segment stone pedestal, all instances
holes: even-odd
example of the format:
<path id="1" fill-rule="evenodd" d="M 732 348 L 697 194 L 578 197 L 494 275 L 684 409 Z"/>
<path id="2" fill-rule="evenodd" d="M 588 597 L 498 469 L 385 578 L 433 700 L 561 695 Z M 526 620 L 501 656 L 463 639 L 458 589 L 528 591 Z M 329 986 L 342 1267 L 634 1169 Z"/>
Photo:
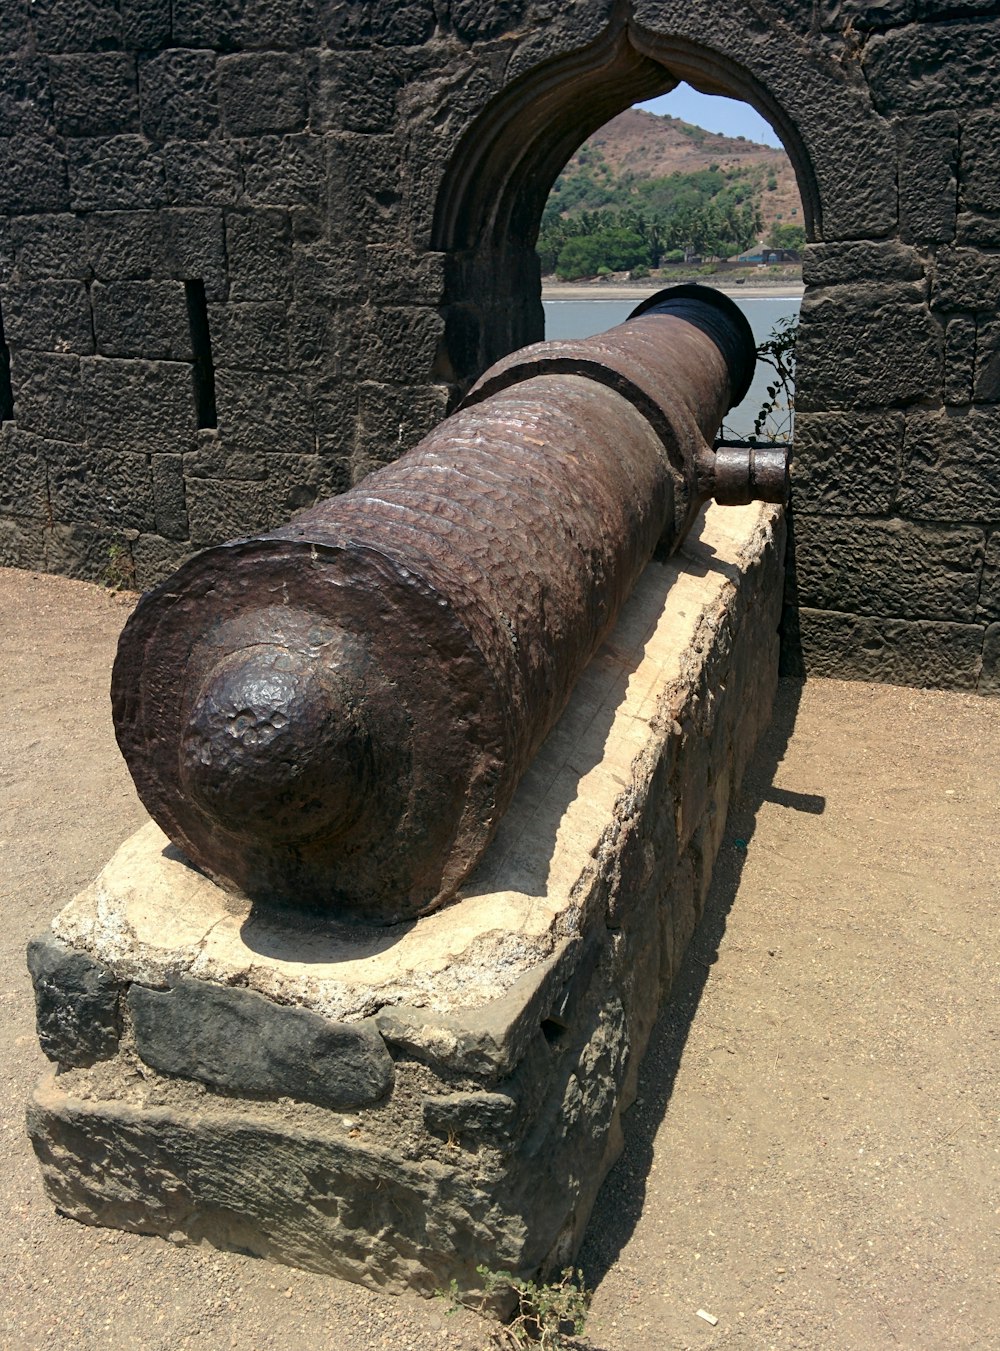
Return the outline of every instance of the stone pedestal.
<path id="1" fill-rule="evenodd" d="M 769 713 L 776 679 L 783 540 L 781 512 L 758 506 L 709 509 L 678 557 L 651 566 L 522 783 L 494 843 L 454 904 L 416 922 L 385 929 L 338 926 L 310 915 L 268 912 L 222 891 L 188 866 L 152 823 L 136 833 L 30 949 L 42 1045 L 55 1064 L 29 1105 L 29 1127 L 49 1194 L 62 1211 L 82 1221 L 228 1247 L 389 1289 L 476 1288 L 478 1264 L 528 1275 L 553 1271 L 573 1258 L 601 1181 L 620 1149 L 621 1124 L 651 1027 L 699 916 L 734 788 Z"/>

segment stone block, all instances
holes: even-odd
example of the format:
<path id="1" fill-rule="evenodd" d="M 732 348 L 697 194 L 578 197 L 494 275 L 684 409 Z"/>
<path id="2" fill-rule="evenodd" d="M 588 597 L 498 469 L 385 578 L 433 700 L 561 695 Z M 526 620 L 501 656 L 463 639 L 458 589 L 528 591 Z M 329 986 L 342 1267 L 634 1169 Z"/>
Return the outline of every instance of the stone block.
<path id="1" fill-rule="evenodd" d="M 925 688 L 976 689 L 982 663 L 984 626 L 875 617 L 799 608 L 795 618 L 797 632 L 789 645 L 799 650 L 805 674 L 901 684 Z M 797 671 L 786 667 L 788 675 Z"/>
<path id="2" fill-rule="evenodd" d="M 960 197 L 962 208 L 971 211 L 1000 212 L 1000 116 L 994 108 L 965 117 L 962 127 Z"/>
<path id="3" fill-rule="evenodd" d="M 393 1062 L 381 1037 L 370 1019 L 349 1024 L 327 1020 L 308 1010 L 280 1005 L 253 991 L 184 978 L 168 991 L 157 991 L 133 983 L 127 996 L 138 1055 L 161 1073 L 198 1080 L 231 1093 L 268 1098 L 286 1097 L 337 1109 L 369 1107 L 381 1101 L 391 1090 L 394 1077 Z"/>
<path id="4" fill-rule="evenodd" d="M 238 370 L 288 370 L 288 319 L 286 306 L 280 300 L 260 303 L 213 304 L 207 307 L 214 359 L 219 365 Z"/>
<path id="5" fill-rule="evenodd" d="M 29 133 L 45 135 L 49 130 L 51 114 L 51 96 L 46 65 L 40 60 L 20 52 L 0 57 L 0 137 L 13 137 Z"/>
<path id="6" fill-rule="evenodd" d="M 147 51 L 171 46 L 171 0 L 120 0 L 120 10 L 122 30 L 122 46 L 129 51 Z"/>
<path id="7" fill-rule="evenodd" d="M 508 1094 L 479 1091 L 445 1094 L 426 1098 L 423 1104 L 423 1120 L 429 1132 L 453 1139 L 458 1136 L 511 1135 L 517 1127 L 518 1102 Z"/>
<path id="8" fill-rule="evenodd" d="M 184 455 L 184 479 L 204 478 L 249 481 L 262 480 L 267 477 L 267 456 L 265 452 L 248 452 L 230 449 L 220 438 L 217 431 L 212 429 L 200 429 L 195 436 L 195 449 Z"/>
<path id="9" fill-rule="evenodd" d="M 993 529 L 987 541 L 979 604 L 979 618 L 987 620 L 1000 620 L 1000 529 Z"/>
<path id="10" fill-rule="evenodd" d="M 38 212 L 62 212 L 71 204 L 67 176 L 67 161 L 59 145 L 33 132 L 0 138 L 0 212 L 23 214 Z"/>
<path id="11" fill-rule="evenodd" d="M 67 151 L 70 191 L 70 204 L 75 211 L 138 210 L 160 207 L 165 201 L 165 181 L 160 151 L 142 136 L 124 134 L 107 138 L 83 139 L 69 142 Z"/>
<path id="12" fill-rule="evenodd" d="M 140 590 L 147 590 L 167 579 L 191 553 L 190 543 L 166 540 L 158 534 L 146 533 L 138 536 L 131 546 L 131 551 L 135 573 L 135 585 Z"/>
<path id="13" fill-rule="evenodd" d="M 942 385 L 943 344 L 940 326 L 925 305 L 901 300 L 896 287 L 861 286 L 851 289 L 839 287 L 807 293 L 801 309 L 798 342 L 799 370 L 808 371 L 808 381 L 797 391 L 796 408 L 804 412 L 847 407 L 895 407 L 917 402 Z"/>
<path id="14" fill-rule="evenodd" d="M 50 352 L 86 355 L 93 352 L 94 342 L 90 305 L 86 289 L 80 281 L 65 280 L 8 285 L 0 295 L 5 339 L 16 347 Z"/>
<path id="15" fill-rule="evenodd" d="M 963 405 L 972 402 L 976 356 L 977 326 L 975 318 L 962 316 L 951 319 L 947 324 L 945 334 L 944 400 L 947 405 Z"/>
<path id="16" fill-rule="evenodd" d="M 987 627 L 984 635 L 982 665 L 978 686 L 979 693 L 986 695 L 1000 695 L 1000 623 L 993 623 Z"/>
<path id="17" fill-rule="evenodd" d="M 49 62 L 55 130 L 66 136 L 109 136 L 137 129 L 138 110 L 135 58 L 125 52 L 101 51 L 52 57 Z"/>
<path id="18" fill-rule="evenodd" d="M 57 440 L 71 442 L 85 440 L 84 400 L 81 382 L 80 357 L 66 355 L 44 354 L 23 350 L 11 352 L 11 377 L 14 394 L 15 418 L 19 429 Z"/>
<path id="19" fill-rule="evenodd" d="M 157 534 L 169 540 L 186 540 L 188 536 L 188 521 L 186 507 L 184 476 L 184 457 L 179 454 L 159 454 L 152 455 L 150 465 L 154 507 L 155 529 Z"/>
<path id="20" fill-rule="evenodd" d="M 316 113 L 319 125 L 325 131 L 387 132 L 392 130 L 396 118 L 398 97 L 402 81 L 392 62 L 384 53 L 331 51 L 323 51 L 318 54 L 316 78 Z"/>
<path id="21" fill-rule="evenodd" d="M 184 286 L 179 282 L 119 281 L 104 284 L 95 282 L 92 289 L 94 323 L 98 353 L 110 357 L 144 357 L 178 361 L 192 361 L 193 355 Z"/>
<path id="22" fill-rule="evenodd" d="M 986 538 L 982 530 L 974 527 L 932 528 L 898 520 L 879 521 L 810 516 L 796 513 L 794 565 L 799 603 L 808 608 L 834 610 L 879 616 L 975 623 Z"/>
<path id="23" fill-rule="evenodd" d="M 150 139 L 160 141 L 176 138 L 204 140 L 213 136 L 218 129 L 219 117 L 215 86 L 215 54 L 209 51 L 169 50 L 141 61 L 139 68 L 139 84 L 142 132 Z"/>
<path id="24" fill-rule="evenodd" d="M 208 300 L 221 299 L 226 295 L 228 280 L 223 212 L 217 209 L 203 210 L 172 208 L 161 213 L 164 244 L 164 268 L 170 276 L 184 280 L 202 280 Z"/>
<path id="25" fill-rule="evenodd" d="M 93 444 L 109 449 L 143 453 L 182 453 L 190 448 L 195 429 L 195 412 L 191 366 L 186 363 L 144 360 L 107 359 L 97 357 L 83 359 L 83 383 L 88 434 Z"/>
<path id="26" fill-rule="evenodd" d="M 290 48 L 315 45 L 314 0 L 283 0 L 279 5 L 270 0 L 241 0 L 237 5 L 224 0 L 173 0 L 173 42 L 178 47 L 214 48 L 223 51 L 258 48 Z"/>
<path id="27" fill-rule="evenodd" d="M 341 372 L 342 340 L 343 327 L 341 317 L 331 303 L 318 299 L 311 301 L 307 300 L 287 306 L 287 328 L 288 362 L 291 369 L 316 367 L 322 371 L 325 379 L 336 378 Z"/>
<path id="28" fill-rule="evenodd" d="M 164 264 L 164 251 L 161 220 L 155 212 L 109 212 L 97 211 L 86 216 L 86 249 L 82 250 L 96 278 L 102 282 L 142 280 L 161 275 Z"/>
<path id="29" fill-rule="evenodd" d="M 925 278 L 926 264 L 918 250 L 911 245 L 892 240 L 888 241 L 855 241 L 808 244 L 803 252 L 803 280 L 809 286 L 855 285 L 860 281 L 888 282 L 899 281 L 921 281 Z"/>
<path id="30" fill-rule="evenodd" d="M 524 17 L 527 6 L 526 0 L 451 0 L 450 16 L 455 32 L 466 41 L 473 42 L 488 40 L 519 27 Z"/>
<path id="31" fill-rule="evenodd" d="M 16 52 L 28 45 L 31 35 L 30 0 L 8 0 L 0 10 L 0 52 Z"/>
<path id="32" fill-rule="evenodd" d="M 295 296 L 304 305 L 315 304 L 327 309 L 341 308 L 348 304 L 356 303 L 363 298 L 366 285 L 366 259 L 364 254 L 351 244 L 333 245 L 321 243 L 295 249 L 293 262 Z"/>
<path id="33" fill-rule="evenodd" d="M 956 231 L 959 129 L 956 113 L 943 111 L 929 116 L 907 119 L 898 125 L 899 147 L 899 189 L 901 234 L 903 240 L 936 243 L 954 240 Z"/>
<path id="34" fill-rule="evenodd" d="M 993 311 L 1000 288 L 1000 257 L 961 247 L 950 247 L 938 251 L 933 276 L 932 303 L 936 308 L 947 311 Z"/>
<path id="35" fill-rule="evenodd" d="M 791 466 L 792 482 L 792 501 L 796 511 L 867 515 L 888 514 L 898 483 L 904 424 L 903 412 L 873 415 L 865 413 L 809 413 L 796 411 L 794 450 Z"/>
<path id="36" fill-rule="evenodd" d="M 44 519 L 48 517 L 47 459 L 51 444 L 43 439 L 17 429 L 13 423 L 0 425 L 0 513 L 14 517 Z M 9 562 L 1 566 L 12 566 Z"/>
<path id="37" fill-rule="evenodd" d="M 329 467 L 324 457 L 317 454 L 303 455 L 268 454 L 267 459 L 267 477 L 265 489 L 268 506 L 269 519 L 277 523 L 284 523 L 296 513 L 312 505 L 322 497 L 333 495 L 336 490 L 329 482 Z"/>
<path id="38" fill-rule="evenodd" d="M 133 589 L 135 585 L 135 576 L 130 547 L 136 531 L 119 530 L 106 526 L 81 523 L 71 524 L 56 523 L 45 531 L 44 570 L 74 579 Z"/>
<path id="39" fill-rule="evenodd" d="M 384 306 L 372 313 L 370 325 L 361 335 L 359 366 L 373 381 L 406 384 L 423 384 L 429 381 L 444 333 L 444 319 L 430 307 L 396 307 Z"/>
<path id="40" fill-rule="evenodd" d="M 292 52 L 256 52 L 220 57 L 217 68 L 220 109 L 227 135 L 239 137 L 252 137 L 273 132 L 296 132 L 305 126 L 307 118 L 305 67 L 302 57 Z"/>
<path id="41" fill-rule="evenodd" d="M 87 278 L 90 272 L 84 245 L 84 221 L 68 212 L 49 215 L 15 216 L 10 222 L 10 239 L 14 254 L 14 272 L 20 282 L 38 281 L 53 278 Z"/>
<path id="42" fill-rule="evenodd" d="M 330 133 L 323 139 L 326 151 L 329 194 L 329 209 L 335 218 L 352 219 L 356 238 L 371 244 L 395 242 L 403 243 L 402 184 L 407 176 L 404 168 L 406 153 L 403 143 L 394 137 L 345 133 Z"/>
<path id="43" fill-rule="evenodd" d="M 908 517 L 926 520 L 958 521 L 969 520 L 988 521 L 1000 518 L 1000 475 L 997 471 L 997 446 L 1000 433 L 1000 410 L 991 407 L 980 409 L 974 407 L 967 412 L 916 410 L 907 415 L 898 509 Z"/>
<path id="44" fill-rule="evenodd" d="M 225 239 L 229 266 L 230 298 L 235 301 L 259 301 L 286 298 L 291 292 L 291 231 L 287 213 L 274 210 L 258 210 L 251 213 L 226 212 L 225 221 Z"/>
<path id="45" fill-rule="evenodd" d="M 312 453 L 316 450 L 314 418 L 300 382 L 268 373 L 262 373 L 249 380 L 246 372 L 216 368 L 216 393 L 220 436 L 233 449 L 252 451 L 276 451 L 286 453 Z"/>
<path id="46" fill-rule="evenodd" d="M 978 318 L 976 336 L 973 398 L 976 403 L 1000 403 L 1000 320 L 983 315 Z"/>
<path id="47" fill-rule="evenodd" d="M 414 445 L 447 415 L 447 389 L 438 385 L 412 386 L 405 389 L 366 382 L 359 386 L 360 423 L 358 445 L 380 463 L 389 463 Z"/>
<path id="48" fill-rule="evenodd" d="M 446 254 L 435 252 L 413 253 L 392 246 L 374 245 L 367 249 L 367 270 L 369 295 L 373 303 L 404 305 L 439 305 L 444 303 L 446 280 Z"/>
<path id="49" fill-rule="evenodd" d="M 121 1030 L 120 1001 L 121 987 L 105 964 L 47 935 L 31 940 L 27 950 L 27 960 L 34 987 L 38 1038 L 42 1049 L 49 1058 L 63 1066 L 86 1067 L 117 1053 Z"/>
<path id="50" fill-rule="evenodd" d="M 186 500 L 189 524 L 189 534 L 192 547 L 202 548 L 269 528 L 273 524 L 269 512 L 269 500 L 265 484 L 259 481 L 249 482 L 227 480 L 191 479 L 186 484 Z"/>
<path id="51" fill-rule="evenodd" d="M 957 232 L 956 239 L 959 244 L 989 250 L 997 247 L 1000 240 L 1000 220 L 995 216 L 986 216 L 975 213 L 960 212 L 957 219 Z"/>
<path id="52" fill-rule="evenodd" d="M 48 491 L 52 517 L 59 523 L 132 530 L 152 530 L 154 523 L 154 510 L 149 461 L 145 453 L 96 449 L 86 446 L 64 446 L 56 456 L 50 453 L 57 448 L 52 445 L 48 459 Z"/>
<path id="53" fill-rule="evenodd" d="M 167 200 L 174 205 L 199 207 L 235 205 L 241 193 L 240 154 L 237 145 L 224 141 L 168 141 L 163 145 L 162 156 L 165 176 Z"/>
<path id="54" fill-rule="evenodd" d="M 120 46 L 122 34 L 120 13 L 116 0 L 31 0 L 31 18 L 39 49 L 47 53 L 76 52 L 96 52 Z"/>
<path id="55" fill-rule="evenodd" d="M 913 24 L 871 38 L 864 48 L 862 68 L 878 111 L 888 116 L 922 115 L 939 109 L 963 114 L 995 107 L 1000 100 L 1000 20 Z"/>
<path id="56" fill-rule="evenodd" d="M 40 570 L 45 567 L 45 521 L 41 518 L 18 518 L 5 516 L 0 518 L 0 567 Z"/>
<path id="57" fill-rule="evenodd" d="M 273 207 L 310 206 L 318 209 L 325 202 L 326 190 L 324 147 L 320 137 L 306 133 L 282 136 L 265 135 L 247 143 L 243 151 L 244 196 L 246 204 Z"/>

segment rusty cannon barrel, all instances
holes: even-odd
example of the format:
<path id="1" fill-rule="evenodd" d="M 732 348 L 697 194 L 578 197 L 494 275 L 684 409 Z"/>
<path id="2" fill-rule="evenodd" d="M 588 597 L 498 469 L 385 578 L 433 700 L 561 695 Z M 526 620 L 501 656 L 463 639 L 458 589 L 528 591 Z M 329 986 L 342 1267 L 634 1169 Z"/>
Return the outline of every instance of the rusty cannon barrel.
<path id="1" fill-rule="evenodd" d="M 208 876 L 261 902 L 321 907 L 333 917 L 385 925 L 417 917 L 449 899 L 486 848 L 519 780 L 654 551 L 673 549 L 707 497 L 733 502 L 783 499 L 787 473 L 784 451 L 712 452 L 711 441 L 725 414 L 747 391 L 754 364 L 754 342 L 747 322 L 733 302 L 708 288 L 684 286 L 652 296 L 621 326 L 591 340 L 541 343 L 516 352 L 488 370 L 458 410 L 413 449 L 345 494 L 312 507 L 278 530 L 204 550 L 141 600 L 120 639 L 111 689 L 117 737 L 143 803 L 171 840 Z"/>

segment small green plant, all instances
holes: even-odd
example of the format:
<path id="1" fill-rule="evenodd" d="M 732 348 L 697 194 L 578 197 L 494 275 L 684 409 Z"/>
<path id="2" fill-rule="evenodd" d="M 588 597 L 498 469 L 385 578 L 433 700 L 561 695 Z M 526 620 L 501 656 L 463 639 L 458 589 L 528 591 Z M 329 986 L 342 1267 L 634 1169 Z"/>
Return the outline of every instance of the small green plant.
<path id="1" fill-rule="evenodd" d="M 482 1282 L 482 1291 L 477 1302 L 462 1294 L 456 1279 L 451 1280 L 447 1291 L 438 1290 L 435 1295 L 447 1301 L 451 1313 L 463 1305 L 473 1308 L 476 1312 L 496 1314 L 497 1306 L 509 1308 L 513 1296 L 515 1309 L 505 1322 L 491 1331 L 490 1342 L 502 1351 L 524 1351 L 535 1346 L 544 1351 L 569 1351 L 580 1344 L 574 1340 L 582 1335 L 591 1294 L 582 1284 L 582 1272 L 566 1267 L 557 1282 L 541 1283 L 517 1277 L 506 1271 L 494 1271 L 481 1264 L 475 1269 Z"/>
<path id="2" fill-rule="evenodd" d="M 130 551 L 126 545 L 121 543 L 114 543 L 109 547 L 107 566 L 104 573 L 104 583 L 109 589 L 117 591 L 126 590 L 136 590 L 136 577 L 135 564 Z"/>
<path id="3" fill-rule="evenodd" d="M 774 381 L 766 387 L 767 398 L 755 417 L 752 439 L 786 442 L 791 442 L 794 416 L 794 398 L 798 321 L 797 316 L 785 316 L 776 323 L 769 336 L 757 349 L 757 360 L 770 367 L 775 373 Z"/>

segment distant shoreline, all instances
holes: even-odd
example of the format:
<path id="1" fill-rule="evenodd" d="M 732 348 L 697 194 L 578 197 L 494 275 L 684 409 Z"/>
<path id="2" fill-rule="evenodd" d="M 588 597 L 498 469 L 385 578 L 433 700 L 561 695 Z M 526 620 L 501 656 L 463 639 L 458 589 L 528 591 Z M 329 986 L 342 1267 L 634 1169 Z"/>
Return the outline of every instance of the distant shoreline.
<path id="1" fill-rule="evenodd" d="M 616 282 L 572 283 L 545 283 L 542 288 L 542 301 L 640 301 L 662 287 L 663 283 L 652 281 L 625 283 Z M 759 282 L 748 284 L 722 284 L 711 279 L 704 279 L 704 284 L 735 298 L 760 299 L 798 299 L 805 293 L 802 282 L 787 281 L 770 284 Z"/>

